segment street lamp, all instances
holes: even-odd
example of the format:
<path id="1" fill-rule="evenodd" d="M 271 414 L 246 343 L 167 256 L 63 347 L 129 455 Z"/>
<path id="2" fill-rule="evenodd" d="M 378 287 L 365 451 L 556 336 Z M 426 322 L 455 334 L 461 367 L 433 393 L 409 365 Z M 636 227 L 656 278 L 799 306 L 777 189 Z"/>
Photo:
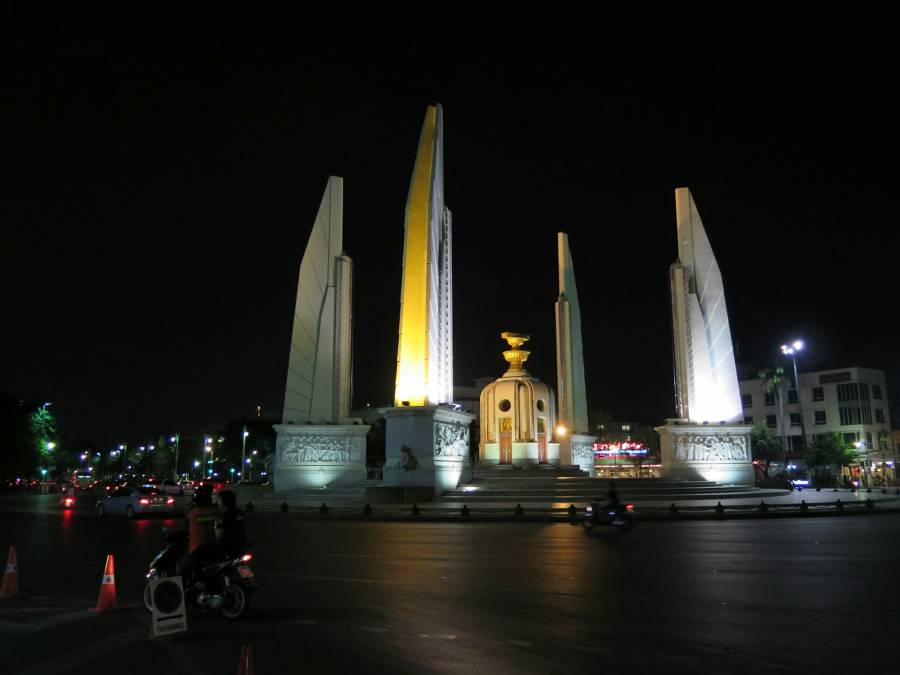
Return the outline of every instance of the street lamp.
<path id="1" fill-rule="evenodd" d="M 241 473 L 240 475 L 242 483 L 244 478 L 244 471 L 246 448 L 246 443 L 249 433 L 245 424 L 242 433 L 242 450 Z"/>
<path id="2" fill-rule="evenodd" d="M 806 448 L 806 443 L 805 424 L 803 414 L 800 392 L 799 379 L 796 358 L 797 353 L 805 349 L 805 344 L 803 340 L 798 339 L 789 344 L 785 344 L 781 345 L 781 350 L 783 354 L 791 357 L 794 375 L 794 387 L 797 394 L 797 400 L 801 430 L 801 435 L 803 439 L 803 447 Z"/>
<path id="3" fill-rule="evenodd" d="M 180 434 L 176 433 L 174 436 L 170 437 L 169 441 L 174 444 L 175 452 L 174 463 L 173 467 L 174 471 L 174 477 L 177 482 L 178 478 L 178 461 L 180 441 Z"/>
<path id="4" fill-rule="evenodd" d="M 124 477 L 126 465 L 127 444 L 120 444 L 119 449 L 122 454 L 122 473 Z"/>

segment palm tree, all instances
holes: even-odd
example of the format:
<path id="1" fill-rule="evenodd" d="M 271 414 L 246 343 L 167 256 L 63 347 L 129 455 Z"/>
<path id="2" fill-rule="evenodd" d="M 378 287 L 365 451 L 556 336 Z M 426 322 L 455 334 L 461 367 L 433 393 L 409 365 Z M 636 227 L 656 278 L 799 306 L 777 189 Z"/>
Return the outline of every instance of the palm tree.
<path id="1" fill-rule="evenodd" d="M 785 422 L 783 392 L 784 369 L 781 367 L 763 369 L 758 375 L 762 382 L 763 391 L 767 394 L 773 394 L 778 404 L 780 424 L 779 434 L 782 439 L 782 443 L 784 450 L 784 469 L 787 473 L 787 461 L 788 445 L 787 436 L 785 432 Z"/>

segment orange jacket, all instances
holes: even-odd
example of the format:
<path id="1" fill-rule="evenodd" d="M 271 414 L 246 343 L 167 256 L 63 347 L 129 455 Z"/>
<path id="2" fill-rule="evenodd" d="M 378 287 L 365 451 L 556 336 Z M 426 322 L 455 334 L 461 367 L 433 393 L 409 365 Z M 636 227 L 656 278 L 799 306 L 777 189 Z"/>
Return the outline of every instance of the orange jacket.
<path id="1" fill-rule="evenodd" d="M 216 541 L 215 527 L 215 523 L 219 515 L 218 507 L 212 506 L 198 506 L 190 510 L 186 517 L 188 522 L 189 534 L 190 539 L 188 553 L 192 552 L 200 546 L 212 542 Z"/>

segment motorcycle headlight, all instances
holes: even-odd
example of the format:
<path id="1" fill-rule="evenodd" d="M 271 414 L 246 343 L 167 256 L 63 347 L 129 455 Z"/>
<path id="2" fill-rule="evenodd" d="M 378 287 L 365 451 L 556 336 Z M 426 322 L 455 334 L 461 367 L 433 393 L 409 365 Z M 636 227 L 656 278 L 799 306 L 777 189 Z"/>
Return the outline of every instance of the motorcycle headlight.
<path id="1" fill-rule="evenodd" d="M 151 580 L 157 576 L 158 576 L 158 572 L 155 568 L 150 570 L 149 571 L 146 575 L 147 580 Z"/>

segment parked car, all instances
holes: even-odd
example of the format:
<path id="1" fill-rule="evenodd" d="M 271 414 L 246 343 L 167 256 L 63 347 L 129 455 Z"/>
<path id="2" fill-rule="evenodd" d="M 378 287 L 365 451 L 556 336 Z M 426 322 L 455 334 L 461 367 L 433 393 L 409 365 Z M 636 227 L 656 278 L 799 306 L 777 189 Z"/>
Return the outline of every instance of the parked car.
<path id="1" fill-rule="evenodd" d="M 110 494 L 97 500 L 96 508 L 99 516 L 104 516 L 108 514 L 121 514 L 129 518 L 147 514 L 160 513 L 167 515 L 173 515 L 176 510 L 174 497 L 155 488 L 141 487 L 120 487 Z"/>

